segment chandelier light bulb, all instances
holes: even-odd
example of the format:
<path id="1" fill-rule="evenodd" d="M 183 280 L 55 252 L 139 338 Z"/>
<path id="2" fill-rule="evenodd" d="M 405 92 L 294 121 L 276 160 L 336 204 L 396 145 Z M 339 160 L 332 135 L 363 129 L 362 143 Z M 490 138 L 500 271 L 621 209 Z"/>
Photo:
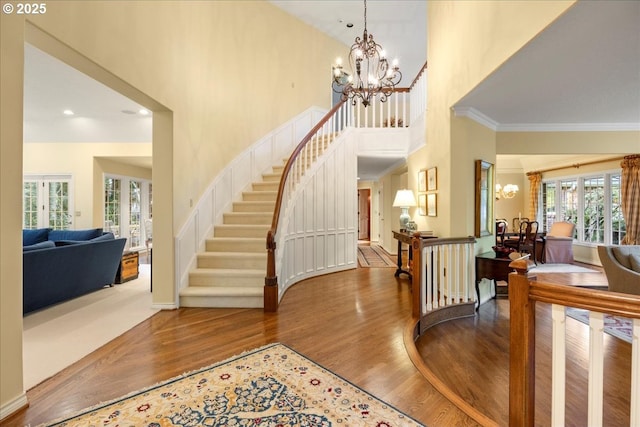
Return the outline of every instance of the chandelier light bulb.
<path id="1" fill-rule="evenodd" d="M 341 57 L 337 57 L 339 58 L 336 58 L 336 64 L 337 66 L 341 66 L 342 65 L 342 61 Z"/>
<path id="2" fill-rule="evenodd" d="M 386 57 L 386 52 L 385 50 L 381 50 L 380 53 L 380 55 L 381 59 L 385 59 Z"/>

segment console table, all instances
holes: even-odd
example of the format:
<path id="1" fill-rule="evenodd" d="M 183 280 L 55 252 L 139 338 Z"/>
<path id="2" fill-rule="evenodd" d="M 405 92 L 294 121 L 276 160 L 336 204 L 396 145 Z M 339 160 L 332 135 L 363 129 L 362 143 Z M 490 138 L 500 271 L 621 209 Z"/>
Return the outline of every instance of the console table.
<path id="1" fill-rule="evenodd" d="M 394 239 L 398 240 L 397 251 L 397 269 L 395 273 L 395 277 L 399 277 L 399 275 L 404 273 L 408 275 L 409 279 L 412 279 L 412 275 L 411 272 L 403 269 L 402 252 L 402 244 L 404 243 L 409 246 L 408 251 L 408 260 L 407 265 L 409 269 L 413 258 L 412 249 L 412 239 L 415 233 L 410 233 L 405 231 L 393 231 Z M 431 231 L 421 231 L 416 233 L 420 233 L 420 238 L 436 238 Z"/>

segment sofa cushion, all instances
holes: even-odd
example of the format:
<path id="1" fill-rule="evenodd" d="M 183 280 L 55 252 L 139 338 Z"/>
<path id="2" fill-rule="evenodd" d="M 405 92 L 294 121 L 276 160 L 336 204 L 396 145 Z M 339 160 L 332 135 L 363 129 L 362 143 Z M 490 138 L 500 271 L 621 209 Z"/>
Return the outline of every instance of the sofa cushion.
<path id="1" fill-rule="evenodd" d="M 640 273 L 640 255 L 636 254 L 630 254 L 629 257 L 631 268 L 634 271 Z"/>
<path id="2" fill-rule="evenodd" d="M 105 232 L 100 236 L 93 238 L 90 241 L 92 242 L 108 240 L 112 240 L 116 238 L 115 237 L 113 233 L 109 232 Z"/>
<path id="3" fill-rule="evenodd" d="M 94 228 L 96 229 L 74 230 L 51 230 L 49 233 L 49 240 L 56 241 L 64 240 L 75 241 L 84 241 L 93 239 L 101 236 L 103 232 L 102 228 Z"/>
<path id="4" fill-rule="evenodd" d="M 42 242 L 47 241 L 50 230 L 49 228 L 41 228 L 39 229 L 23 229 L 23 246 L 28 246 Z"/>
<path id="5" fill-rule="evenodd" d="M 613 247 L 612 250 L 613 254 L 617 261 L 627 269 L 631 269 L 631 265 L 629 257 L 629 251 L 624 247 Z"/>
<path id="6" fill-rule="evenodd" d="M 41 242 L 37 243 L 31 245 L 23 246 L 23 252 L 26 252 L 41 249 L 52 248 L 56 246 L 56 244 L 52 241 L 51 241 L 46 240 Z"/>

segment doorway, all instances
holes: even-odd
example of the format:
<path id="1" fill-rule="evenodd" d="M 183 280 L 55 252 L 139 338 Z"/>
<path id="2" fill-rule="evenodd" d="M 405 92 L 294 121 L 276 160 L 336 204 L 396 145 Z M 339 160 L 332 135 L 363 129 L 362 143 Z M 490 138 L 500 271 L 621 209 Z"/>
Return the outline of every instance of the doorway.
<path id="1" fill-rule="evenodd" d="M 365 240 L 370 241 L 370 226 L 371 190 L 369 189 L 358 189 L 358 240 Z"/>

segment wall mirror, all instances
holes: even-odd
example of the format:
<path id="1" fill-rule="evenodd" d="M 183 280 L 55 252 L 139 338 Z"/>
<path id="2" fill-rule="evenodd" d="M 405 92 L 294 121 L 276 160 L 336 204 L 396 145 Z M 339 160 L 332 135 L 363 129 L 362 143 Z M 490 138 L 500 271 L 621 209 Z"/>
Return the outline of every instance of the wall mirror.
<path id="1" fill-rule="evenodd" d="M 488 236 L 493 234 L 493 209 L 494 169 L 494 164 L 481 160 L 475 160 L 475 237 L 481 237 Z"/>

